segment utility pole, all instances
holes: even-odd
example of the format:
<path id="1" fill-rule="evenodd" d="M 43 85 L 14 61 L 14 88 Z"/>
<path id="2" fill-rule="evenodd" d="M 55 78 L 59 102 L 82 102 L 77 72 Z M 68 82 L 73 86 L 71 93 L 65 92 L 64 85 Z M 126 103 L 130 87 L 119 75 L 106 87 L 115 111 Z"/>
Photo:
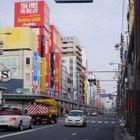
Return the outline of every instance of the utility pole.
<path id="1" fill-rule="evenodd" d="M 135 114 L 136 130 L 136 137 L 135 135 L 136 140 L 140 140 L 140 108 L 139 110 L 140 106 L 140 0 L 134 0 L 134 54 L 135 58 L 134 65 L 134 91 L 135 107 Z"/>

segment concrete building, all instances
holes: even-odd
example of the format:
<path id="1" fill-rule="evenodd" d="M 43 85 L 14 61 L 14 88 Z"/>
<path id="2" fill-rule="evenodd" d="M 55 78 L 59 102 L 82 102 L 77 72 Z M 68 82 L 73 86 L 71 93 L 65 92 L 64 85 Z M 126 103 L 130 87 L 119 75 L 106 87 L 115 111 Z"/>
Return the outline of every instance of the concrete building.
<path id="1" fill-rule="evenodd" d="M 37 94 L 35 93 L 40 93 L 40 76 L 39 78 L 36 84 L 37 84 L 37 88 L 34 92 L 33 89 L 33 75 L 34 71 L 33 66 L 33 54 L 34 52 L 30 50 L 15 50 L 13 51 L 4 51 L 2 57 L 0 57 L 0 63 L 2 64 L 0 67 L 2 68 L 2 65 L 4 66 L 10 70 L 12 74 L 11 80 L 10 81 L 6 83 L 5 87 L 7 87 L 10 92 L 24 93 L 33 94 L 31 93 Z M 21 79 L 22 81 L 22 85 L 18 85 L 20 82 Z M 39 76 L 39 74 L 40 72 L 38 68 L 37 72 Z M 19 83 L 17 84 L 15 84 L 16 80 Z M 37 65 L 39 66 L 39 62 Z M 12 82 L 13 81 L 15 82 Z M 2 85 L 2 82 L 1 83 Z"/>
<path id="2" fill-rule="evenodd" d="M 62 64 L 61 67 L 61 74 L 62 72 L 61 79 L 61 98 L 65 99 L 69 99 L 70 101 L 71 97 L 70 84 L 70 77 L 67 70 L 67 67 Z"/>
<path id="3" fill-rule="evenodd" d="M 76 101 L 81 102 L 82 100 L 83 85 L 82 78 L 83 78 L 82 73 L 83 68 L 82 67 L 82 51 L 79 40 L 78 41 L 77 37 L 73 36 L 70 36 L 66 37 L 62 37 L 61 40 L 62 45 L 61 49 L 62 53 L 62 64 L 63 64 L 67 67 L 68 71 L 68 73 L 70 74 L 71 82 L 72 86 L 73 84 L 71 91 L 73 91 L 73 100 Z"/>

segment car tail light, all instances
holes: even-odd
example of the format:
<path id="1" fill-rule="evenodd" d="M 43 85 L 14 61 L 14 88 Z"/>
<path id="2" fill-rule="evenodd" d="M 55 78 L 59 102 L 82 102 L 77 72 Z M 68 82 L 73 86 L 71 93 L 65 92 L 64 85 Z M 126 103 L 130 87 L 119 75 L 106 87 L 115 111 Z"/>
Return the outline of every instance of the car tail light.
<path id="1" fill-rule="evenodd" d="M 10 118 L 9 122 L 10 121 L 16 121 L 16 118 Z"/>

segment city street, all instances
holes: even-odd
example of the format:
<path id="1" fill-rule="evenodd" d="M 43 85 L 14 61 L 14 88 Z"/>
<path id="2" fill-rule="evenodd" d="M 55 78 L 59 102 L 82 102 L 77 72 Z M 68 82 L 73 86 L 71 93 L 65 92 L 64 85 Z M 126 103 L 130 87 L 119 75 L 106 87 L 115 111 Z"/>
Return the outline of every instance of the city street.
<path id="1" fill-rule="evenodd" d="M 64 118 L 59 118 L 58 123 L 56 124 L 49 125 L 47 124 L 35 125 L 33 129 L 31 130 L 25 130 L 21 132 L 14 130 L 16 131 L 11 130 L 13 131 L 0 130 L 0 139 L 7 140 L 30 140 L 114 140 L 115 122 L 116 116 L 113 114 L 106 114 L 108 115 L 89 116 L 87 116 L 87 127 L 65 127 L 64 124 Z"/>

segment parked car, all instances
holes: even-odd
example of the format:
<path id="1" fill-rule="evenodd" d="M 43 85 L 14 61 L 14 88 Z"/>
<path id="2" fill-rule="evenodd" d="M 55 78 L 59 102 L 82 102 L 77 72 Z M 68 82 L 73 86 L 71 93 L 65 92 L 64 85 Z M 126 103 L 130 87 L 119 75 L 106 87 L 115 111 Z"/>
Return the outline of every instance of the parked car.
<path id="1" fill-rule="evenodd" d="M 97 116 L 99 114 L 96 112 L 92 112 L 91 116 L 92 115 L 93 116 Z"/>
<path id="2" fill-rule="evenodd" d="M 0 111 L 7 110 L 16 110 L 21 111 L 21 109 L 16 107 L 3 106 L 1 108 L 0 106 Z"/>
<path id="3" fill-rule="evenodd" d="M 90 115 L 92 114 L 89 112 L 87 112 L 88 117 Z"/>
<path id="4" fill-rule="evenodd" d="M 1 110 L 0 113 L 0 128 L 3 129 L 17 129 L 21 131 L 24 129 L 28 128 L 32 129 L 33 128 L 33 124 L 32 117 L 31 117 L 27 115 L 23 112 L 20 110 Z"/>
<path id="5" fill-rule="evenodd" d="M 84 113 L 82 110 L 71 110 L 71 112 L 70 110 L 68 114 L 66 114 L 65 119 L 65 126 L 86 126 L 87 124 L 86 114 L 85 116 Z"/>

